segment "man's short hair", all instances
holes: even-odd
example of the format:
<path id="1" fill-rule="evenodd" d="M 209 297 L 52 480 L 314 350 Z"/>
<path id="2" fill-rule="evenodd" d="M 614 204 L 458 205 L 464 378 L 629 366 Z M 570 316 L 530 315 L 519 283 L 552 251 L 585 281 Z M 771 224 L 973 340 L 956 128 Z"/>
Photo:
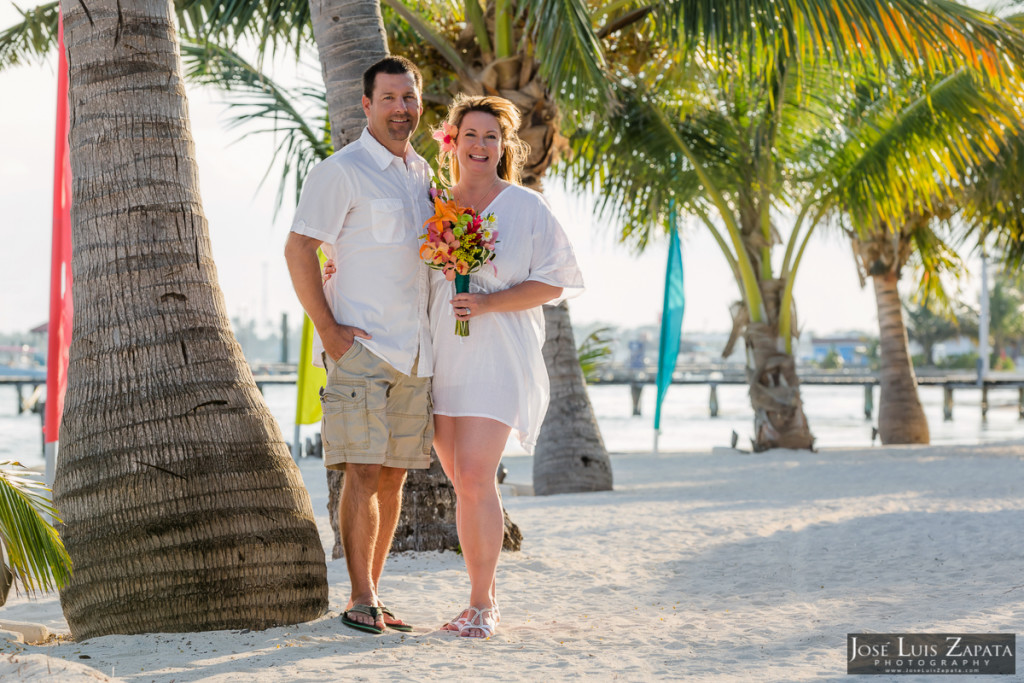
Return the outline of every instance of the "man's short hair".
<path id="1" fill-rule="evenodd" d="M 372 100 L 376 75 L 382 73 L 397 75 L 408 73 L 413 75 L 417 89 L 422 93 L 422 75 L 417 66 L 407 58 L 399 56 L 389 56 L 380 60 L 367 69 L 363 75 L 364 96 Z"/>

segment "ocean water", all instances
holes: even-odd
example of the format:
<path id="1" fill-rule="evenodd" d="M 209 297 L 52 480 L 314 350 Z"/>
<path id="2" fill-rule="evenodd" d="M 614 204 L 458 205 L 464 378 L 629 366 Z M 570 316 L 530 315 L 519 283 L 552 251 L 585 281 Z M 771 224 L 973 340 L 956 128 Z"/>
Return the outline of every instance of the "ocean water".
<path id="1" fill-rule="evenodd" d="M 738 448 L 749 449 L 753 428 L 752 414 L 745 386 L 723 385 L 718 387 L 719 415 L 715 418 L 709 417 L 709 387 L 702 385 L 675 385 L 669 389 L 662 410 L 662 430 L 658 448 L 663 451 L 707 450 L 719 446 L 729 446 L 733 430 L 738 434 Z M 920 387 L 920 394 L 929 422 L 932 443 L 975 443 L 1024 439 L 1024 422 L 1018 418 L 1018 393 L 1016 389 L 990 389 L 988 419 L 982 420 L 980 406 L 981 389 L 956 389 L 954 395 L 954 420 L 944 422 L 942 412 L 942 389 L 938 387 Z M 867 447 L 872 445 L 872 426 L 877 424 L 878 388 L 874 390 L 875 412 L 870 421 L 864 418 L 864 391 L 862 387 L 833 387 L 809 385 L 801 388 L 806 412 L 818 448 Z M 653 420 L 655 395 L 654 386 L 644 387 L 641 400 L 641 416 L 633 417 L 629 386 L 621 385 L 590 386 L 589 393 L 606 446 L 610 452 L 640 452 L 652 450 L 654 445 Z M 17 460 L 28 466 L 43 464 L 40 415 L 18 414 L 14 387 L 0 386 L 0 460 Z M 287 441 L 293 439 L 295 387 L 286 385 L 266 386 L 265 398 Z M 318 424 L 301 427 L 301 438 L 311 437 L 320 430 Z M 523 453 L 516 443 L 510 442 L 506 450 L 510 455 Z"/>

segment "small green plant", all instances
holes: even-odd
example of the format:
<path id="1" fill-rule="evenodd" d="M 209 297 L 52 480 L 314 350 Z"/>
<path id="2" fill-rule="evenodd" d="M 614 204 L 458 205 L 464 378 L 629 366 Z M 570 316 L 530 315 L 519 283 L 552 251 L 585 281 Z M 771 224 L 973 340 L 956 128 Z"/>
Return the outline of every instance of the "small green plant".
<path id="1" fill-rule="evenodd" d="M 838 369 L 843 367 L 844 363 L 843 359 L 835 347 L 831 347 L 822 361 L 821 366 L 822 369 Z"/>
<path id="2" fill-rule="evenodd" d="M 39 476 L 16 461 L 0 461 L 0 542 L 10 573 L 32 594 L 38 590 L 47 591 L 65 586 L 71 574 L 71 561 L 56 530 L 48 518 L 60 523 L 59 518 L 47 495 L 49 490 L 34 477 Z M 0 597 L 0 604 L 6 601 L 6 590 Z"/>
<path id="3" fill-rule="evenodd" d="M 585 381 L 590 382 L 594 381 L 598 378 L 600 370 L 607 362 L 612 353 L 613 339 L 609 336 L 610 328 L 604 327 L 591 332 L 580 344 L 577 350 L 579 362 L 584 375 Z"/>

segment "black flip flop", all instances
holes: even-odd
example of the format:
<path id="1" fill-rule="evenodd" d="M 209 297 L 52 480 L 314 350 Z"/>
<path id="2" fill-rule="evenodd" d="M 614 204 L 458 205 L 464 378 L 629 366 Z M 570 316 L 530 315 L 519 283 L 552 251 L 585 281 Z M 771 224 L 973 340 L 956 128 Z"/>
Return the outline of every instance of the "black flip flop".
<path id="1" fill-rule="evenodd" d="M 354 620 L 349 617 L 349 613 L 354 613 L 363 614 L 371 617 L 375 622 L 379 621 L 383 621 L 383 614 L 380 608 L 373 606 L 362 604 L 356 604 L 342 614 L 341 622 L 348 627 L 365 632 L 376 634 L 383 634 L 383 629 L 378 627 L 373 624 L 367 624 Z"/>
<path id="2" fill-rule="evenodd" d="M 383 614 L 394 620 L 402 621 L 402 624 L 389 624 L 385 621 L 385 626 L 386 628 L 402 632 L 411 632 L 415 629 L 412 626 L 407 624 L 396 616 L 389 608 L 381 604 L 379 608 Z"/>

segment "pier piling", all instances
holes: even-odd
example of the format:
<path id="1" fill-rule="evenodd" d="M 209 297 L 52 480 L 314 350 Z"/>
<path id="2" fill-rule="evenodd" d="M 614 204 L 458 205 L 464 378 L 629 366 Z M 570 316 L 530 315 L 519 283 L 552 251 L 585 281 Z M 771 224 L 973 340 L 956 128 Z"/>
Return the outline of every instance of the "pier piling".
<path id="1" fill-rule="evenodd" d="M 643 384 L 637 383 L 631 384 L 632 412 L 632 416 L 641 416 L 640 402 L 643 386 Z"/>

